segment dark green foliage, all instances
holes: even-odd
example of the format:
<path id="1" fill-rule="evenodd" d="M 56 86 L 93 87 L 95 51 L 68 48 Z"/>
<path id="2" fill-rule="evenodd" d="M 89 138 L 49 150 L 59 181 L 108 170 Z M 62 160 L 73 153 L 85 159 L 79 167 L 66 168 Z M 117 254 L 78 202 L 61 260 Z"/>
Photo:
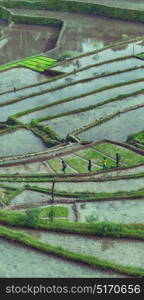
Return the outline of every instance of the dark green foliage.
<path id="1" fill-rule="evenodd" d="M 41 211 L 37 208 L 33 209 L 30 209 L 26 210 L 27 220 L 27 226 L 30 227 L 34 227 L 39 217 L 40 212 Z"/>
<path id="2" fill-rule="evenodd" d="M 39 123 L 35 120 L 32 120 L 31 125 L 31 129 L 33 132 L 35 134 L 41 138 L 48 147 L 53 146 L 59 144 L 60 140 L 59 136 L 58 135 L 54 130 L 49 128 L 48 126 L 46 127 L 42 126 L 44 125 L 37 124 Z"/>
<path id="3" fill-rule="evenodd" d="M 48 219 L 52 222 L 54 220 L 55 216 L 55 210 L 53 206 L 51 206 L 50 210 L 48 212 Z"/>
<path id="4" fill-rule="evenodd" d="M 127 142 L 129 143 L 140 146 L 143 146 L 142 149 L 144 146 L 144 129 L 143 131 L 133 134 L 129 136 L 128 135 Z"/>
<path id="5" fill-rule="evenodd" d="M 38 208 L 36 209 L 30 209 L 26 211 L 26 213 L 19 212 L 15 211 L 8 211 L 0 210 L 0 224 L 6 224 L 12 226 L 21 227 L 37 228 L 52 231 L 78 234 L 87 235 L 94 235 L 99 236 L 116 237 L 127 238 L 140 239 L 144 240 L 144 224 L 117 224 L 109 222 L 89 222 L 91 223 L 85 222 L 67 222 L 59 220 L 54 220 L 54 213 L 56 217 L 56 212 L 50 211 L 50 221 L 46 218 L 40 218 L 40 214 L 41 210 Z"/>

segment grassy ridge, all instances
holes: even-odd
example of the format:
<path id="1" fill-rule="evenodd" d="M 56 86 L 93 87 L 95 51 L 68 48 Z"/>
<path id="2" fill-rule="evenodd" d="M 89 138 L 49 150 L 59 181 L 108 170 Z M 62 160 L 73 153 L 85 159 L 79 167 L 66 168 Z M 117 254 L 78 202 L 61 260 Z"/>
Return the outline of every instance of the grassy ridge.
<path id="1" fill-rule="evenodd" d="M 112 270 L 118 272 L 119 272 L 130 275 L 139 276 L 143 277 L 144 275 L 144 269 L 142 268 L 133 267 L 125 266 L 118 264 L 112 263 L 108 261 L 97 258 L 92 256 L 74 252 L 67 250 L 64 249 L 60 247 L 52 246 L 41 241 L 35 238 L 28 234 L 22 232 L 18 232 L 4 227 L 5 226 L 0 226 L 0 237 L 5 238 L 10 241 L 14 241 L 32 248 L 42 251 L 43 253 L 55 255 L 63 259 L 67 259 L 77 263 L 83 263 L 89 266 L 102 268 L 104 270 Z"/>
<path id="2" fill-rule="evenodd" d="M 42 229 L 50 231 L 60 232 L 72 234 L 93 235 L 104 237 L 131 238 L 144 240 L 144 224 L 117 224 L 110 222 L 92 222 L 88 223 L 84 222 L 66 222 L 55 220 L 51 222 L 47 219 L 37 218 L 36 222 L 30 225 L 28 221 L 28 217 L 25 212 L 11 211 L 0 210 L 0 224 L 8 225 L 10 226 L 27 228 Z M 56 212 L 62 217 L 62 212 L 61 208 Z M 63 212 L 67 215 L 67 210 Z M 41 211 L 45 214 L 43 210 Z"/>
<path id="3" fill-rule="evenodd" d="M 137 144 L 140 146 L 143 146 L 144 148 L 144 130 L 142 131 L 129 136 L 127 140 L 128 143 L 134 144 L 138 145 Z"/>
<path id="4" fill-rule="evenodd" d="M 129 191 L 131 192 L 124 191 L 120 191 L 113 193 L 104 192 L 100 193 L 92 193 L 88 192 L 88 194 L 83 192 L 82 194 L 82 192 L 76 193 L 78 192 L 72 192 L 74 193 L 63 191 L 65 192 L 54 192 L 55 197 L 56 196 L 67 197 L 73 197 L 80 201 L 93 199 L 97 200 L 110 199 L 114 199 L 129 198 L 133 199 L 142 198 L 144 197 L 144 189 L 141 189 L 137 191 Z M 35 191 L 47 193 L 49 192 L 51 195 L 51 189 L 47 189 L 40 187 L 34 186 L 30 187 L 30 185 L 27 185 L 27 189 L 31 189 L 29 190 Z"/>

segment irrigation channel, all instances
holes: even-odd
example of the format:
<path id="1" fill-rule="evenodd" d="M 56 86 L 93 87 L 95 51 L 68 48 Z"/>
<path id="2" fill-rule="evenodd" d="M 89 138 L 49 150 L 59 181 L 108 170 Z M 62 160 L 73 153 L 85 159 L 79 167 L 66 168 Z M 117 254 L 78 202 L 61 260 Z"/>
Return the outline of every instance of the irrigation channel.
<path id="1" fill-rule="evenodd" d="M 110 0 L 73 0 L 55 1 L 56 8 L 50 3 L 18 0 L 9 2 L 0 1 L 0 152 L 0 250 L 1 255 L 0 272 L 1 278 L 28 277 L 99 278 L 144 277 L 144 155 L 144 87 L 144 68 L 143 1 L 127 0 L 118 1 Z"/>

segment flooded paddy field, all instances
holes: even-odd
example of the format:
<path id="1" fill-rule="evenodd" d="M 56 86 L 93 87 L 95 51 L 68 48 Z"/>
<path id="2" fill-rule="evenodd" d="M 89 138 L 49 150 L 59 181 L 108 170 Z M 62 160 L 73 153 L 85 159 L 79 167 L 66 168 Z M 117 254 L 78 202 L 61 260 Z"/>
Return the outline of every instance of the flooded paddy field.
<path id="1" fill-rule="evenodd" d="M 84 237 L 77 235 L 73 234 L 51 233 L 38 231 L 39 237 L 38 237 L 41 241 L 46 242 L 54 246 L 60 246 L 65 249 L 84 254 L 89 254 L 92 256 L 109 261 L 114 263 L 119 264 L 126 266 L 140 267 L 144 268 L 144 258 L 143 260 L 144 242 L 142 241 L 137 241 L 125 239 L 108 238 L 90 237 L 84 236 Z M 34 231 L 30 231 L 32 235 Z M 34 233 L 35 235 L 35 230 Z"/>
<path id="2" fill-rule="evenodd" d="M 125 84 L 126 81 L 131 81 L 129 80 L 137 78 L 142 78 L 144 73 L 143 69 L 136 70 L 116 75 L 103 77 L 89 81 L 89 82 L 80 83 L 70 86 L 39 95 L 31 97 L 28 97 L 22 101 L 21 101 L 4 106 L 0 109 L 2 109 L 1 121 L 5 121 L 9 115 L 11 115 L 21 111 L 34 108 L 38 106 L 55 103 L 55 102 L 66 99 L 69 97 L 75 97 L 80 95 L 80 93 L 84 94 L 103 87 L 108 87 L 109 85 L 116 84 L 121 81 Z M 103 100 L 108 100 L 108 96 L 113 98 L 126 92 L 128 92 L 128 87 L 131 93 L 134 91 L 138 91 L 142 86 L 143 82 L 140 82 L 133 84 L 125 86 L 125 85 L 118 88 L 107 90 L 100 93 L 94 94 L 87 96 L 83 99 L 84 98 L 77 99 L 68 103 L 64 103 L 63 105 L 59 105 L 32 113 L 28 116 L 21 117 L 20 120 L 24 120 L 24 122 L 28 120 L 33 118 L 44 117 L 55 113 L 56 114 L 69 111 L 73 109 L 78 109 L 84 106 L 83 101 L 87 100 L 86 106 L 97 104 Z M 3 104 L 6 98 L 8 102 L 10 98 L 6 95 L 1 95 L 0 100 Z M 15 92 L 11 96 L 15 98 Z M 22 92 L 25 93 L 25 90 Z"/>
<path id="3" fill-rule="evenodd" d="M 129 98 L 130 101 L 127 101 L 128 98 L 121 101 L 112 102 L 88 111 L 69 115 L 58 118 L 54 118 L 54 119 L 41 122 L 44 125 L 48 125 L 58 133 L 62 138 L 66 138 L 67 134 L 68 134 L 93 122 L 114 113 L 120 112 L 120 107 L 123 110 L 132 107 L 133 104 L 138 105 L 140 100 L 140 104 L 143 104 L 143 96 L 138 96 L 134 98 Z M 128 135 L 134 132 L 141 131 L 143 128 L 143 108 L 139 108 L 129 112 L 125 113 L 106 122 L 98 126 L 93 127 L 78 134 L 78 137 L 83 140 L 93 141 L 97 141 L 101 139 L 108 139 L 116 141 L 126 141 Z M 137 120 L 139 114 L 139 119 L 136 125 L 133 122 L 133 120 Z M 120 119 L 126 120 L 126 122 L 122 123 Z M 128 124 L 125 131 L 124 129 L 125 125 L 124 124 Z M 129 122 L 129 118 L 133 126 L 129 124 Z M 24 121 L 28 120 L 24 118 L 23 119 L 19 119 Z M 117 124 L 114 127 L 113 124 Z M 133 116 L 133 118 L 130 117 Z"/>
<path id="4" fill-rule="evenodd" d="M 54 99 L 56 100 L 67 99 L 65 98 L 77 96 L 86 93 L 91 92 L 97 89 L 104 87 L 113 86 L 111 85 L 122 83 L 129 83 L 130 80 L 140 79 L 143 78 L 144 74 L 144 70 L 142 69 L 137 69 L 135 70 L 129 71 L 109 76 L 108 75 L 104 77 L 96 78 L 93 79 L 86 82 L 79 82 L 73 85 L 70 85 L 61 89 L 62 90 L 57 90 L 52 92 L 52 97 L 56 98 Z M 44 96 L 45 95 L 42 95 L 42 99 Z"/>
<path id="5" fill-rule="evenodd" d="M 131 77 L 128 77 L 131 75 L 134 80 L 137 74 L 137 78 L 143 78 L 143 69 L 135 71 L 128 72 L 127 77 L 125 73 L 123 74 L 115 75 L 97 79 L 92 80 L 88 82 L 80 83 L 62 88 L 49 92 L 45 93 L 41 95 L 34 96 L 12 104 L 10 104 L 3 108 L 7 115 L 10 110 L 10 114 L 14 114 L 17 109 L 17 112 L 34 108 L 39 106 L 44 105 L 52 104 L 59 101 L 64 100 L 70 97 L 78 97 L 77 101 L 82 94 L 92 92 L 97 89 L 107 87 L 112 84 L 116 84 L 120 81 L 122 84 L 129 83 Z M 118 88 L 102 92 L 102 99 L 100 93 L 95 95 L 89 95 L 85 97 L 83 101 L 87 100 L 86 106 L 93 105 L 108 99 L 110 96 L 113 98 L 117 96 L 126 92 L 130 92 L 137 91 L 143 87 L 143 82 L 140 82 L 132 84 L 126 86 L 122 86 Z M 82 98 L 80 98 L 79 102 L 72 101 L 72 104 L 69 102 L 73 109 L 73 104 L 77 105 L 77 109 L 81 107 Z M 6 98 L 8 102 L 8 99 L 7 95 L 1 95 L 1 102 L 5 103 L 4 102 Z M 62 111 L 58 110 L 60 106 L 49 109 L 50 113 L 53 109 L 57 113 Z M 66 104 L 66 108 L 61 112 L 65 112 L 67 108 L 67 102 L 61 107 L 63 108 Z M 36 112 L 35 114 L 40 114 L 40 112 Z M 13 93 L 13 97 L 15 98 L 15 95 Z M 94 99 L 96 101 L 93 101 L 93 97 Z M 25 91 L 22 92 L 25 93 Z"/>
<path id="6" fill-rule="evenodd" d="M 79 134 L 78 135 L 79 139 L 90 140 L 110 139 L 116 141 L 126 141 L 129 135 L 139 131 L 143 130 L 143 122 L 144 108 L 142 107 L 138 109 L 137 109 L 127 112 L 104 123 L 99 126 L 93 127 L 90 129 Z"/>
<path id="7" fill-rule="evenodd" d="M 17 88 L 22 88 L 30 84 L 37 84 L 45 81 L 48 80 L 48 77 L 44 75 L 37 72 L 32 71 L 32 70 L 20 67 L 18 68 L 13 68 L 13 69 L 1 72 L 0 73 L 0 93 L 8 92 L 9 90 L 13 90 L 14 88 L 19 89 Z M 9 101 L 15 97 L 20 97 L 20 95 L 24 96 L 25 93 L 26 95 L 26 91 L 24 90 L 21 91 L 11 92 L 4 95 L 4 94 L 0 96 L 0 102 L 5 102 Z M 9 81 L 9 85 L 8 83 Z M 18 94 L 19 92 L 19 96 Z"/>
<path id="8" fill-rule="evenodd" d="M 58 65 L 50 68 L 63 72 L 61 77 L 48 76 L 23 68 L 16 68 L 0 73 L 0 97 L 1 111 L 0 122 L 6 122 L 9 116 L 45 105 L 51 105 L 18 117 L 18 121 L 29 123 L 29 127 L 37 123 L 30 124 L 32 120 L 43 118 L 39 120 L 39 125 L 47 125 L 62 137 L 62 144 L 53 148 L 48 152 L 48 148 L 39 137 L 33 134 L 31 130 L 21 129 L 13 131 L 13 124 L 11 132 L 0 135 L 1 148 L 0 153 L 0 169 L 1 183 L 4 187 L 0 188 L 0 199 L 9 203 L 4 209 L 10 209 L 13 214 L 34 207 L 45 208 L 50 207 L 52 200 L 52 192 L 54 192 L 54 206 L 62 205 L 69 209 L 67 219 L 61 221 L 66 229 L 69 222 L 83 222 L 85 227 L 93 216 L 96 222 L 112 222 L 118 225 L 130 224 L 142 227 L 144 216 L 143 178 L 142 174 L 144 170 L 142 150 L 141 155 L 124 147 L 107 143 L 94 144 L 86 149 L 79 143 L 66 140 L 67 135 L 78 129 L 82 129 L 89 124 L 115 113 L 119 112 L 119 116 L 88 130 L 79 133 L 78 136 L 85 141 L 99 141 L 104 139 L 116 141 L 126 141 L 129 134 L 143 130 L 144 101 L 143 96 L 144 71 L 144 61 L 136 58 L 136 54 L 143 52 L 144 43 L 143 24 L 136 22 L 128 22 L 90 15 L 55 11 L 20 9 L 9 9 L 17 15 L 55 18 L 64 22 L 61 29 L 52 26 L 11 24 L 5 28 L 6 24 L 0 24 L 0 29 L 4 30 L 0 42 L 1 53 L 0 58 L 1 64 L 25 57 L 42 53 L 47 56 L 58 59 Z M 125 277 L 122 274 L 89 267 L 37 251 L 18 244 L 1 239 L 0 248 L 1 257 L 0 272 L 0 277 L 67 277 L 76 278 L 85 277 L 96 278 Z M 143 257 L 144 243 L 140 240 L 91 236 L 49 232 L 42 230 L 24 230 L 44 243 L 101 259 L 115 264 L 144 269 L 144 261 Z M 107 157 L 108 170 L 104 172 L 102 163 L 103 155 Z M 116 155 L 117 151 L 121 157 L 121 168 L 116 168 Z M 64 175 L 62 169 L 61 158 L 67 163 L 66 174 Z M 92 159 L 92 173 L 88 173 L 88 159 Z M 68 114 L 74 110 L 80 110 L 84 108 L 86 111 Z M 94 200 L 88 198 L 92 193 L 96 194 Z M 16 156 L 23 155 L 15 158 L 5 158 L 5 156 Z M 125 110 L 134 107 L 131 111 L 125 112 Z M 49 121 L 46 117 L 55 117 Z M 110 194 L 107 200 L 105 192 Z M 93 105 L 97 107 L 88 110 Z M 127 175 L 134 175 L 130 179 Z M 45 222 L 44 217 L 39 220 Z M 138 37 L 137 41 L 131 40 Z M 136 109 L 138 105 L 142 106 Z M 58 150 L 60 145 L 62 149 Z"/>
<path id="9" fill-rule="evenodd" d="M 82 68 L 88 66 L 86 65 L 92 66 L 95 64 L 101 63 L 105 62 L 105 63 L 109 61 L 109 60 L 116 59 L 122 57 L 135 55 L 139 53 L 143 52 L 143 38 L 142 40 L 133 42 L 127 41 L 127 43 L 115 46 L 113 44 L 112 46 L 107 48 L 108 49 L 103 49 L 94 53 L 84 56 L 82 56 L 78 58 L 80 66 Z M 71 62 L 67 60 L 58 66 L 52 68 L 55 70 L 66 72 L 69 72 L 74 70 L 76 66 L 76 64 L 77 58 L 73 58 Z"/>
<path id="10" fill-rule="evenodd" d="M 50 17 L 62 20 L 65 22 L 65 28 L 62 35 L 60 40 L 58 49 L 57 49 L 52 52 L 58 55 L 63 54 L 67 54 L 66 51 L 68 51 L 74 55 L 76 55 L 102 48 L 103 47 L 111 43 L 117 42 L 124 39 L 124 35 L 130 39 L 139 36 L 143 35 L 143 24 L 136 24 L 133 22 L 119 20 L 115 20 L 104 17 L 95 16 L 84 14 L 77 13 L 50 11 L 33 10 L 11 9 L 11 11 L 17 14 L 22 15 L 32 15 Z M 69 38 L 71 35 L 71 41 Z M 97 29 L 101 28 L 101 30 Z M 115 30 L 112 29 L 115 28 Z"/>
<path id="11" fill-rule="evenodd" d="M 106 221 L 116 223 L 126 224 L 131 223 L 143 223 L 144 217 L 144 199 L 132 199 L 128 200 L 125 199 L 121 200 L 116 200 L 100 201 L 88 203 L 84 203 L 84 204 L 77 203 L 77 207 L 79 214 L 79 220 L 80 222 L 84 222 L 86 221 L 88 216 L 94 216 L 97 222 L 101 222 Z"/>
<path id="12" fill-rule="evenodd" d="M 39 203 L 43 204 L 43 202 L 50 201 L 51 197 L 52 196 L 45 193 L 38 192 L 34 191 L 26 190 L 16 196 L 11 202 L 10 206 L 21 205 L 26 204 L 30 205 L 34 204 Z"/>
<path id="13" fill-rule="evenodd" d="M 126 179 L 120 179 L 113 181 L 107 180 L 109 181 L 97 182 L 57 182 L 55 186 L 55 190 L 58 191 L 76 192 L 84 192 L 89 194 L 90 193 L 96 193 L 109 192 L 114 193 L 112 192 L 129 191 L 138 191 L 138 190 L 143 188 L 143 178 L 132 178 L 134 179 L 130 179 L 124 180 Z M 41 186 L 45 186 L 41 183 Z"/>
<path id="14" fill-rule="evenodd" d="M 18 118 L 19 121 L 23 123 L 28 123 L 32 121 L 32 119 L 44 118 L 48 116 L 54 116 L 58 114 L 70 112 L 74 110 L 81 109 L 88 107 L 92 105 L 96 105 L 100 102 L 102 106 L 99 106 L 94 109 L 90 110 L 86 112 L 80 113 L 75 114 L 74 117 L 79 118 L 80 119 L 77 125 L 77 129 L 78 128 L 85 125 L 85 122 L 90 123 L 97 119 L 101 118 L 107 114 L 117 112 L 136 105 L 144 104 L 143 94 L 137 95 L 116 101 L 112 101 L 115 97 L 114 92 L 119 94 L 116 96 L 122 95 L 123 88 L 126 92 L 126 87 L 124 87 L 113 89 L 113 94 L 111 90 L 106 90 L 101 93 L 89 95 L 70 101 L 58 104 L 30 113 Z M 6 120 L 8 116 L 8 113 L 6 109 L 8 107 L 6 106 L 1 108 L 3 111 L 3 120 Z M 21 103 L 18 103 L 7 106 L 13 109 L 11 114 L 15 113 L 14 107 L 19 108 Z M 107 104 L 103 104 L 103 102 L 108 100 L 111 95 L 112 97 L 111 102 Z M 73 117 L 69 115 L 70 122 Z M 138 90 L 138 84 L 135 84 L 135 86 Z M 43 124 L 47 124 L 48 121 L 44 121 Z M 75 130 L 75 127 L 69 130 L 71 131 Z M 85 115 L 87 115 L 87 122 L 85 119 Z M 61 117 L 63 121 L 66 117 Z M 50 123 L 54 121 L 49 121 Z M 69 128 L 66 128 L 66 132 L 67 130 Z"/>
<path id="15" fill-rule="evenodd" d="M 24 58 L 28 56 L 34 55 L 38 53 L 45 52 L 51 49 L 56 46 L 55 45 L 59 34 L 59 28 L 54 27 L 50 26 L 35 25 L 17 24 L 13 24 L 13 25 L 8 27 L 7 32 L 4 33 L 4 38 L 0 42 L 0 44 L 2 44 L 1 48 L 0 59 L 0 64 L 4 64 L 8 62 L 13 61 Z M 17 47 L 14 46 L 17 45 Z"/>
<path id="16" fill-rule="evenodd" d="M 72 82 L 76 82 L 74 81 L 85 79 L 89 77 L 94 77 L 103 75 L 109 73 L 126 70 L 130 68 L 143 67 L 144 65 L 144 61 L 133 57 L 132 57 L 128 59 L 121 59 L 117 61 L 109 62 L 106 63 L 106 62 L 102 64 L 97 66 L 97 65 L 92 66 L 84 70 L 82 70 L 78 69 L 78 72 L 75 72 L 75 77 L 72 78 Z"/>
<path id="17" fill-rule="evenodd" d="M 69 277 L 82 278 L 86 277 L 91 278 L 103 277 L 105 278 L 114 277 L 118 278 L 119 277 L 124 277 L 121 275 L 116 273 L 98 270 L 82 265 L 61 259 L 55 257 L 51 255 L 47 255 L 23 246 L 9 242 L 1 238 L 0 247 L 1 258 L 0 269 L 0 276 L 3 278 L 43 278 L 56 277 L 60 278 Z"/>
<path id="18" fill-rule="evenodd" d="M 33 163 L 29 162 L 26 162 L 19 164 L 19 168 L 18 169 L 17 165 L 8 166 L 0 168 L 0 174 L 6 173 L 7 174 L 11 174 L 15 173 L 20 174 L 31 174 L 48 173 L 52 174 L 52 170 L 51 170 L 48 165 L 38 161 L 38 162 Z"/>
<path id="19" fill-rule="evenodd" d="M 111 199 L 105 200 L 101 199 L 101 201 L 93 201 L 89 202 L 89 201 L 83 203 L 83 200 L 81 200 L 81 203 L 77 202 L 75 197 L 55 196 L 53 204 L 54 207 L 63 205 L 63 206 L 68 208 L 68 217 L 69 221 L 76 222 L 76 217 L 71 202 L 75 201 L 78 215 L 78 222 L 87 222 L 92 216 L 96 222 L 109 222 L 121 224 L 142 224 L 144 217 L 144 198 L 138 199 L 117 199 L 109 200 Z M 46 194 L 34 191 L 24 191 L 13 199 L 10 204 L 9 207 L 13 209 L 26 209 L 30 207 L 50 207 L 51 203 L 51 198 L 50 194 Z M 56 204 L 57 201 L 61 201 L 61 204 Z"/>
<path id="20" fill-rule="evenodd" d="M 44 193 L 32 190 L 24 190 L 15 197 L 14 197 L 9 205 L 10 208 L 14 209 L 21 208 L 19 209 L 24 209 L 28 207 L 44 207 L 50 207 L 52 204 L 52 197 L 50 192 Z M 72 202 L 77 199 L 75 197 L 71 197 L 59 196 L 55 195 L 53 205 L 56 206 L 63 206 L 68 208 L 68 216 L 70 220 L 71 221 L 75 221 L 74 218 L 72 211 L 71 204 L 70 202 Z M 57 201 L 62 203 L 56 204 Z M 70 203 L 65 203 L 65 202 L 69 202 Z"/>
<path id="21" fill-rule="evenodd" d="M 5 95 L 4 94 L 2 98 L 2 102 L 6 102 L 12 99 L 16 98 L 16 99 L 22 96 L 27 96 L 32 93 L 41 92 L 51 88 L 55 88 L 55 87 L 65 83 L 66 85 L 66 80 L 65 76 L 64 78 L 60 78 L 51 82 L 42 85 L 29 88 L 30 89 L 25 89 L 21 91 L 17 91 L 16 93 L 10 93 Z M 19 70 L 20 69 L 13 69 L 15 70 L 10 70 L 2 73 L 4 76 L 1 75 L 2 79 L 1 79 L 4 84 L 6 84 L 5 81 L 7 76 L 5 76 L 5 75 L 10 74 L 10 83 L 11 88 L 15 86 L 18 87 L 20 86 L 22 80 L 24 79 L 22 86 L 26 85 L 27 80 Z M 29 72 L 30 73 L 32 78 L 32 82 L 35 83 L 35 77 L 37 77 L 37 81 L 42 81 L 47 79 L 47 77 L 41 74 L 39 74 L 30 70 L 25 70 L 25 72 Z M 73 81 L 73 82 L 78 80 L 83 77 L 86 71 L 81 71 L 77 73 L 72 75 L 66 78 L 71 80 Z M 13 81 L 11 77 L 11 74 L 16 73 L 17 75 L 15 76 L 19 76 L 19 71 L 20 73 L 20 79 L 22 76 L 22 79 L 14 82 Z M 96 72 L 97 74 L 97 67 L 94 67 L 95 71 L 91 72 L 91 68 L 89 69 L 90 75 L 86 75 L 85 74 L 86 78 L 97 75 L 94 73 Z M 85 84 L 87 88 L 86 92 L 90 91 L 89 89 L 89 85 L 85 82 L 86 83 L 81 86 L 79 84 L 78 88 L 79 88 L 83 91 Z M 141 75 L 141 70 L 139 69 L 140 70 L 136 70 L 139 74 L 135 73 L 135 75 L 139 77 L 140 75 L 140 78 L 143 77 L 143 72 Z M 143 61 L 136 59 L 136 66 L 138 66 L 140 61 L 140 65 L 143 65 Z M 65 94 L 64 95 L 62 94 L 63 90 L 62 88 L 62 90 L 57 93 L 61 94 L 61 99 L 64 98 Z M 57 101 L 58 100 L 60 99 L 60 96 L 57 100 L 57 97 L 56 92 L 54 93 Z M 129 80 L 133 79 L 132 72 Z M 72 97 L 73 96 L 77 95 L 76 94 L 71 92 Z M 78 86 L 76 85 L 77 86 L 72 86 L 73 90 Z M 94 89 L 98 88 L 95 86 L 95 81 L 94 83 Z M 98 55 L 102 55 L 100 54 L 104 51 L 98 53 Z M 87 60 L 90 56 L 86 56 Z M 118 65 L 117 67 L 117 71 L 119 69 Z M 89 84 L 94 82 L 92 80 Z M 71 88 L 71 86 L 69 86 L 69 91 Z M 99 89 L 102 85 L 98 86 Z M 71 62 L 70 65 L 74 65 Z M 42 98 L 45 95 L 41 95 Z M 103 67 L 106 66 L 105 63 Z M 68 98 L 68 92 L 67 94 L 66 98 L 67 96 Z M 127 66 L 125 66 L 126 70 Z M 88 66 L 88 61 L 87 64 Z M 109 65 L 108 63 L 107 66 Z M 22 69 L 24 68 L 19 68 Z M 107 76 L 106 79 L 108 78 Z M 104 77 L 103 80 L 105 79 Z M 107 82 L 106 85 L 108 84 Z"/>
<path id="22" fill-rule="evenodd" d="M 0 136 L 0 141 L 1 145 L 0 154 L 1 157 L 6 156 L 10 156 L 15 155 L 28 153 L 41 151 L 46 149 L 47 148 L 43 142 L 42 143 L 41 139 L 34 135 L 31 131 L 24 129 L 20 129 L 9 133 L 1 135 Z"/>

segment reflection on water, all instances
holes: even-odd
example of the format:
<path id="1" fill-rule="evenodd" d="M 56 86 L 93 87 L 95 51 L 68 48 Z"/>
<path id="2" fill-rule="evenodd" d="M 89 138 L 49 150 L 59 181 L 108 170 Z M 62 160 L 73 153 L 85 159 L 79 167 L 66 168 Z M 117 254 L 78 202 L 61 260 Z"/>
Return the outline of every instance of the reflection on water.
<path id="1" fill-rule="evenodd" d="M 0 154 L 1 157 L 29 153 L 33 152 L 37 152 L 45 150 L 46 148 L 45 144 L 41 141 L 41 139 L 34 135 L 31 131 L 24 129 L 20 129 L 9 133 L 1 135 L 0 136 L 0 141 L 1 145 Z"/>
<path id="2" fill-rule="evenodd" d="M 65 30 L 62 36 L 59 46 L 59 54 L 65 54 L 66 51 L 69 52 L 69 56 L 74 53 L 78 54 L 77 55 L 102 48 L 107 45 L 121 41 L 126 41 L 139 36 L 143 36 L 143 24 L 126 21 L 110 19 L 110 18 L 103 17 L 91 15 L 91 16 L 85 14 L 81 15 L 81 14 L 64 13 L 63 18 L 66 23 Z M 123 44 L 123 50 L 127 48 L 127 46 Z"/>
<path id="3" fill-rule="evenodd" d="M 15 60 L 29 56 L 34 55 L 37 53 L 39 53 L 47 51 L 54 47 L 58 36 L 59 30 L 58 28 L 46 26 L 34 25 L 15 24 L 11 26 L 8 26 L 6 30 L 4 32 L 4 36 L 1 38 L 0 43 L 0 64 L 2 64 Z"/>
<path id="4" fill-rule="evenodd" d="M 81 44 L 82 50 L 83 54 L 84 53 L 100 49 L 104 47 L 104 42 L 102 40 L 98 40 L 89 38 L 85 39 L 84 39 Z"/>

